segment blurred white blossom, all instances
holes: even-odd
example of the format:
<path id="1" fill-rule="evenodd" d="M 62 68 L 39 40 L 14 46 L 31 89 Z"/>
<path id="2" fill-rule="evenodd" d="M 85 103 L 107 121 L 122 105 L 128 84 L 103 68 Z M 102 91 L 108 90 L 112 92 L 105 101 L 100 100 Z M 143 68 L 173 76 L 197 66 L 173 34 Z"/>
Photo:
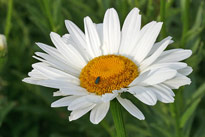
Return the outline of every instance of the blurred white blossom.
<path id="1" fill-rule="evenodd" d="M 5 55 L 5 54 L 7 50 L 7 46 L 6 37 L 4 35 L 0 34 L 0 56 Z"/>

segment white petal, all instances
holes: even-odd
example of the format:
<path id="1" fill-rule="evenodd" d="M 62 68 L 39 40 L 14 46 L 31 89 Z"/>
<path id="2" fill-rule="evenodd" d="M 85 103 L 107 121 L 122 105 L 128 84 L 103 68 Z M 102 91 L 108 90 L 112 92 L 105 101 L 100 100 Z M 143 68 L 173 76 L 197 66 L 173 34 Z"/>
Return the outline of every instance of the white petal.
<path id="1" fill-rule="evenodd" d="M 87 102 L 86 97 L 87 96 L 81 96 L 83 97 L 78 98 L 75 100 L 69 105 L 67 109 L 71 111 L 72 110 L 82 109 L 83 108 L 91 106 L 89 105 L 93 105 L 93 103 L 89 102 Z"/>
<path id="2" fill-rule="evenodd" d="M 54 57 L 44 53 L 38 52 L 35 53 L 35 54 L 40 57 L 46 60 L 46 63 L 50 64 L 51 66 L 63 71 L 68 73 L 77 77 L 79 77 L 81 71 L 79 69 L 75 68 L 71 65 L 69 65 L 66 63 L 62 62 L 62 61 L 55 58 Z M 41 59 L 40 61 L 42 61 Z"/>
<path id="3" fill-rule="evenodd" d="M 155 22 L 151 22 L 151 23 L 147 25 L 144 27 L 143 28 L 140 33 L 141 37 L 135 48 L 132 52 L 132 53 L 130 54 L 134 56 L 134 60 L 135 60 L 139 63 L 145 58 L 150 51 L 154 43 L 155 42 L 160 31 L 162 26 L 162 23 L 161 22 L 157 23 Z"/>
<path id="4" fill-rule="evenodd" d="M 98 23 L 100 24 L 96 24 L 96 30 L 97 28 L 98 35 L 100 39 L 101 43 L 103 43 L 103 23 Z"/>
<path id="5" fill-rule="evenodd" d="M 117 54 L 119 49 L 120 39 L 121 32 L 120 31 L 120 24 L 118 15 L 116 11 L 114 10 L 116 9 L 110 8 L 112 9 L 108 9 L 105 14 L 103 24 L 103 45 L 102 50 L 103 48 L 103 53 L 104 55 L 111 54 Z"/>
<path id="6" fill-rule="evenodd" d="M 173 103 L 174 101 L 173 95 L 172 97 L 170 94 L 166 94 L 169 93 L 163 90 L 159 90 L 159 88 L 157 88 L 151 87 L 152 90 L 156 96 L 158 100 L 159 100 L 164 103 Z"/>
<path id="7" fill-rule="evenodd" d="M 65 23 L 66 27 L 68 30 L 72 38 L 75 42 L 76 43 L 80 44 L 80 46 L 85 48 L 86 44 L 85 37 L 84 33 L 71 21 L 69 20 L 65 20 Z"/>
<path id="8" fill-rule="evenodd" d="M 35 78 L 41 80 L 43 79 L 44 81 L 45 77 L 40 73 L 38 73 L 40 72 L 35 69 L 32 70 L 32 71 L 28 73 L 28 77 L 29 76 L 33 78 Z"/>
<path id="9" fill-rule="evenodd" d="M 70 83 L 70 82 L 66 80 L 62 80 L 58 79 L 57 80 L 51 79 L 42 79 L 44 80 L 40 80 L 35 84 L 41 85 L 47 87 L 54 88 L 58 88 L 73 87 L 74 88 L 75 87 L 80 89 L 81 87 L 76 84 L 72 83 Z"/>
<path id="10" fill-rule="evenodd" d="M 101 44 L 96 28 L 95 24 L 92 21 L 89 17 L 85 17 L 84 20 L 84 24 L 85 32 L 86 40 L 88 48 L 88 50 L 91 52 L 89 53 L 93 53 L 91 55 L 93 58 L 102 55 L 100 48 Z"/>
<path id="11" fill-rule="evenodd" d="M 148 105 L 155 105 L 157 101 L 157 100 L 156 96 L 151 88 L 147 87 L 133 86 L 135 87 L 132 87 L 128 88 L 128 92 L 132 93 L 132 94 L 142 102 Z"/>
<path id="12" fill-rule="evenodd" d="M 141 74 L 131 82 L 128 87 L 131 87 L 141 83 L 143 81 L 150 75 L 151 71 L 147 71 L 143 73 L 139 73 Z"/>
<path id="13" fill-rule="evenodd" d="M 144 70 L 140 70 L 141 73 L 143 73 L 149 70 L 154 70 L 162 68 L 168 68 L 176 70 L 182 69 L 187 67 L 187 64 L 182 62 L 169 62 L 167 63 L 159 63 L 151 65 L 145 69 Z"/>
<path id="14" fill-rule="evenodd" d="M 53 92 L 53 96 L 68 96 L 64 94 L 60 91 L 55 91 L 57 92 Z"/>
<path id="15" fill-rule="evenodd" d="M 135 8 L 134 9 L 130 11 L 130 12 L 127 16 L 124 22 L 122 29 L 122 34 L 121 43 L 120 47 L 119 54 L 124 54 L 129 55 L 129 54 L 136 44 L 139 39 L 140 30 L 141 24 L 141 15 L 139 15 L 139 9 Z"/>
<path id="16" fill-rule="evenodd" d="M 175 95 L 175 93 L 170 89 L 172 88 L 170 88 L 164 84 L 156 84 L 158 85 L 153 85 L 154 88 L 155 86 L 155 88 L 160 90 L 166 93 L 166 94 L 170 95 L 174 97 Z"/>
<path id="17" fill-rule="evenodd" d="M 39 81 L 39 79 L 30 77 L 26 78 L 25 77 L 22 81 L 26 83 L 38 85 L 39 84 L 35 84 Z"/>
<path id="18" fill-rule="evenodd" d="M 187 66 L 186 68 L 179 69 L 178 72 L 179 73 L 186 76 L 190 74 L 193 70 L 191 67 Z"/>
<path id="19" fill-rule="evenodd" d="M 51 104 L 51 107 L 60 107 L 69 106 L 71 102 L 78 98 L 78 96 L 66 96 L 68 97 L 64 97 L 56 101 Z"/>
<path id="20" fill-rule="evenodd" d="M 45 44 L 41 43 L 36 43 L 39 47 L 51 56 L 65 63 L 67 62 L 65 58 L 63 56 L 57 49 Z"/>
<path id="21" fill-rule="evenodd" d="M 80 109 L 79 109 L 72 111 L 69 117 L 69 121 L 77 120 L 78 119 L 87 113 L 92 109 L 93 109 L 94 106 L 95 108 L 95 104 L 91 105 L 91 106 Z"/>
<path id="22" fill-rule="evenodd" d="M 103 119 L 106 115 L 108 111 L 110 106 L 110 102 L 105 102 L 107 103 L 102 103 L 95 106 L 92 110 L 90 114 L 90 120 L 93 124 L 97 124 L 103 120 Z"/>
<path id="23" fill-rule="evenodd" d="M 129 100 L 125 99 L 123 99 L 119 96 L 118 95 L 117 99 L 122 106 L 132 115 L 140 120 L 144 120 L 145 118 L 141 111 Z"/>
<path id="24" fill-rule="evenodd" d="M 159 42 L 155 43 L 150 51 L 147 56 L 147 57 L 153 54 L 165 41 L 170 40 L 169 43 L 169 45 L 173 43 L 175 41 L 171 40 L 172 38 L 173 37 L 169 36 L 165 38 Z"/>
<path id="25" fill-rule="evenodd" d="M 116 93 L 106 93 L 102 95 L 102 99 L 104 102 L 108 102 L 112 100 L 117 96 L 119 95 Z"/>
<path id="26" fill-rule="evenodd" d="M 97 104 L 97 103 L 101 103 L 102 101 L 102 97 L 98 95 L 94 94 L 91 94 L 91 93 L 87 96 L 86 100 L 89 102 Z"/>
<path id="27" fill-rule="evenodd" d="M 79 79 L 74 76 L 59 70 L 45 65 L 46 64 L 40 63 L 36 63 L 32 65 L 32 67 L 47 79 L 56 79 L 67 80 L 74 83 L 79 84 Z"/>
<path id="28" fill-rule="evenodd" d="M 154 71 L 156 72 L 151 73 L 149 77 L 146 78 L 148 79 L 145 79 L 142 83 L 149 85 L 154 85 L 165 81 L 166 80 L 173 78 L 176 74 L 177 72 L 176 70 L 163 68 L 161 69 Z"/>
<path id="29" fill-rule="evenodd" d="M 177 89 L 181 86 L 188 85 L 192 82 L 191 81 L 188 77 L 181 75 L 180 76 L 176 76 L 176 77 L 170 80 L 165 81 L 164 84 L 165 84 L 171 88 L 173 89 Z"/>
<path id="30" fill-rule="evenodd" d="M 168 45 L 170 43 L 170 39 L 167 39 L 167 40 L 163 42 L 155 52 L 149 57 L 144 60 L 140 65 L 140 70 L 143 70 L 150 65 L 158 58 Z"/>
<path id="31" fill-rule="evenodd" d="M 170 62 L 176 62 L 181 61 L 191 56 L 192 52 L 191 50 L 175 49 L 171 49 L 173 50 L 168 50 L 163 52 L 160 57 L 156 60 L 156 63 L 162 63 L 167 62 L 165 63 Z"/>
<path id="32" fill-rule="evenodd" d="M 65 34 L 62 36 L 62 40 L 67 44 L 75 45 L 75 43 L 72 39 L 70 34 Z"/>
<path id="33" fill-rule="evenodd" d="M 158 69 L 145 73 L 144 75 L 144 72 L 142 77 L 140 77 L 140 76 L 135 79 L 129 86 L 129 87 L 135 85 L 154 85 L 165 81 L 174 77 L 177 73 L 177 71 L 172 69 L 166 68 L 160 68 L 162 69 Z M 141 81 L 139 80 L 140 78 L 141 80 Z M 143 76 L 143 80 L 142 78 Z"/>
<path id="34" fill-rule="evenodd" d="M 66 27 L 70 34 L 73 40 L 76 44 L 78 50 L 79 49 L 81 53 L 81 54 L 86 55 L 87 55 L 87 59 L 89 60 L 92 59 L 90 54 L 87 50 L 87 46 L 86 39 L 84 34 L 72 21 L 66 20 L 65 23 Z"/>
<path id="35" fill-rule="evenodd" d="M 81 55 L 73 46 L 69 45 L 66 44 L 59 35 L 53 32 L 51 32 L 50 35 L 52 41 L 59 51 L 69 63 L 78 68 L 81 69 L 87 64 L 86 61 Z"/>
<path id="36" fill-rule="evenodd" d="M 60 88 L 60 90 L 63 94 L 68 95 L 87 95 L 88 94 L 87 90 L 79 86 L 78 87 L 74 86 L 68 86 L 64 88 Z"/>

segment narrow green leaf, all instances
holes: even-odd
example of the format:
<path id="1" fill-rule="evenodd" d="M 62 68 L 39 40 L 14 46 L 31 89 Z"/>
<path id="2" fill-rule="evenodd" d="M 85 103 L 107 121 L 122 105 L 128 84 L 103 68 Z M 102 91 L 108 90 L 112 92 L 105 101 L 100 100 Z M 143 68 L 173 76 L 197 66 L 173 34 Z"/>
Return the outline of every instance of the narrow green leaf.
<path id="1" fill-rule="evenodd" d="M 205 82 L 204 84 L 200 86 L 198 90 L 194 93 L 189 103 L 190 103 L 192 104 L 188 107 L 187 108 L 183 115 L 182 116 L 180 120 L 180 126 L 181 128 L 185 126 L 186 123 L 194 113 L 197 107 L 203 96 L 205 92 Z"/>

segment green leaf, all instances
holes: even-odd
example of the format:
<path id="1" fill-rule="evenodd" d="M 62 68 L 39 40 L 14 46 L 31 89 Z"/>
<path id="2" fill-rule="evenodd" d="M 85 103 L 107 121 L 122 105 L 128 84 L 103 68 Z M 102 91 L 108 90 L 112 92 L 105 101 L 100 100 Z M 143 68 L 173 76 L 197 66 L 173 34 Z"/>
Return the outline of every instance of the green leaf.
<path id="1" fill-rule="evenodd" d="M 0 101 L 0 128 L 2 124 L 3 122 L 3 121 L 5 118 L 15 105 L 15 103 L 13 102 L 8 102 L 3 98 L 1 96 Z"/>
<path id="2" fill-rule="evenodd" d="M 180 127 L 183 128 L 188 120 L 191 118 L 191 115 L 192 117 L 197 107 L 203 96 L 205 92 L 205 82 L 193 95 L 190 101 L 191 103 L 191 104 L 186 110 L 180 119 Z"/>

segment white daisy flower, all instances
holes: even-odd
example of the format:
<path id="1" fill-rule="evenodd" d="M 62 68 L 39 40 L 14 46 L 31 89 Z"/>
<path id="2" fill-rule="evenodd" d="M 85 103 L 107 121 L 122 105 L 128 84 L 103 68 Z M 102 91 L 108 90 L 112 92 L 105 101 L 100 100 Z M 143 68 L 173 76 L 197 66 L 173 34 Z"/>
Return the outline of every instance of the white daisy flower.
<path id="1" fill-rule="evenodd" d="M 53 32 L 50 35 L 52 41 L 56 48 L 40 43 L 35 43 L 47 53 L 37 52 L 32 56 L 42 62 L 32 64 L 33 69 L 23 81 L 29 83 L 58 89 L 58 91 L 54 92 L 54 96 L 63 96 L 62 98 L 52 103 L 51 107 L 62 107 L 66 106 L 71 113 L 69 117 L 70 121 L 78 119 L 90 111 L 90 121 L 94 124 L 98 124 L 106 115 L 110 106 L 110 101 L 116 98 L 123 107 L 133 116 L 141 120 L 145 119 L 141 111 L 129 100 L 121 97 L 122 92 L 128 92 L 147 105 L 155 105 L 158 100 L 165 103 L 173 103 L 175 94 L 171 89 L 177 89 L 181 86 L 186 85 L 191 83 L 190 79 L 186 76 L 192 72 L 192 68 L 185 63 L 181 62 L 192 54 L 191 50 L 177 49 L 173 49 L 164 51 L 168 45 L 172 43 L 171 37 L 168 37 L 159 42 L 155 43 L 162 26 L 162 22 L 153 21 L 141 28 L 141 16 L 139 13 L 139 9 L 135 8 L 128 14 L 121 29 L 118 15 L 115 9 L 111 8 L 106 11 L 104 18 L 103 23 L 97 24 L 93 23 L 89 17 L 84 17 L 84 23 L 85 33 L 80 30 L 74 23 L 68 20 L 64 21 L 69 33 L 61 36 Z"/>

